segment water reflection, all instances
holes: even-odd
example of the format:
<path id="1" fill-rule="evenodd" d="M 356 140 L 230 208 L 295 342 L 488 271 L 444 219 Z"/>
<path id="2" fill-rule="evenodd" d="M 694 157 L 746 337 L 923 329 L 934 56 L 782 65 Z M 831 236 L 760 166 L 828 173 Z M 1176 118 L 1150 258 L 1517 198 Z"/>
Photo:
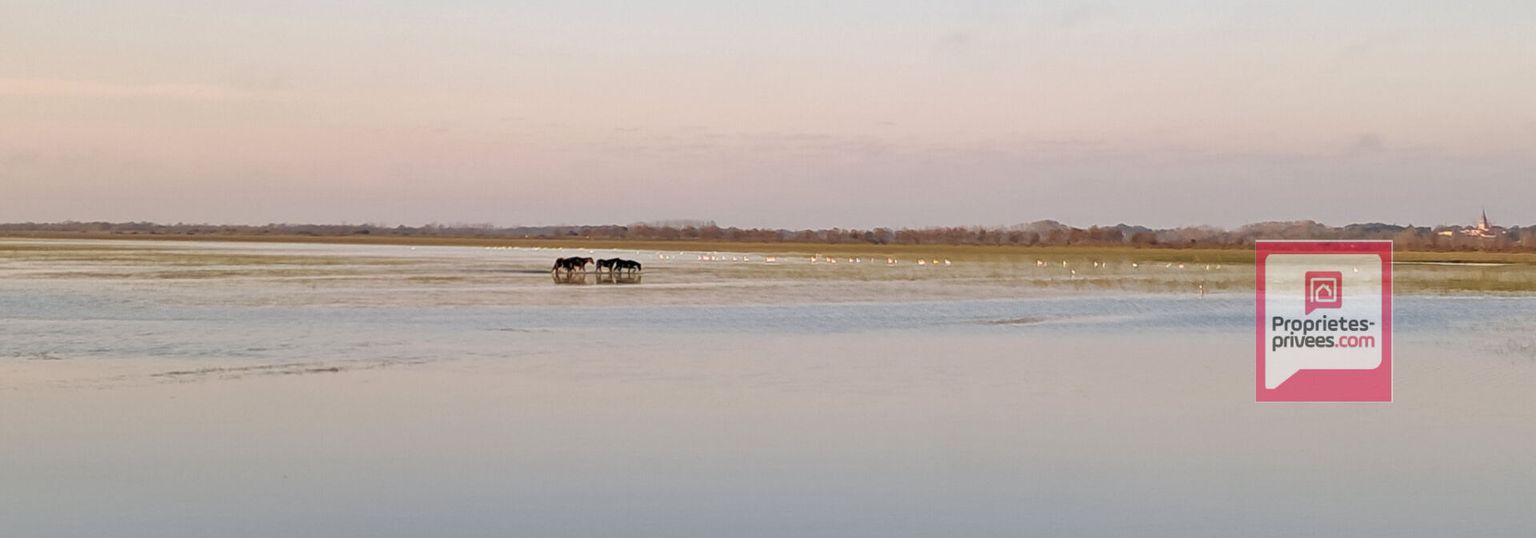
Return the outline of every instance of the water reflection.
<path id="1" fill-rule="evenodd" d="M 506 259 L 465 252 L 424 255 L 401 276 L 373 263 L 398 259 L 395 250 L 345 250 L 352 259 L 317 276 L 272 276 L 272 271 L 307 270 L 334 250 L 305 246 L 282 252 L 286 262 L 254 271 L 240 259 L 223 260 L 235 275 L 159 278 L 165 267 L 72 260 L 16 263 L 0 270 L 76 275 L 0 279 L 0 536 L 692 536 L 1343 535 L 1358 536 L 1533 535 L 1536 494 L 1535 298 L 1401 297 L 1396 303 L 1397 401 L 1381 406 L 1253 404 L 1252 296 L 1105 292 L 1043 296 L 978 292 L 964 281 L 817 281 L 727 267 L 659 265 L 645 286 L 583 274 L 580 287 L 543 281 L 549 251 Z"/>
<path id="2" fill-rule="evenodd" d="M 552 281 L 557 284 L 574 284 L 578 285 L 593 284 L 638 284 L 642 282 L 643 274 L 636 272 L 623 272 L 597 271 L 591 272 L 574 271 L 570 272 L 551 272 Z"/>

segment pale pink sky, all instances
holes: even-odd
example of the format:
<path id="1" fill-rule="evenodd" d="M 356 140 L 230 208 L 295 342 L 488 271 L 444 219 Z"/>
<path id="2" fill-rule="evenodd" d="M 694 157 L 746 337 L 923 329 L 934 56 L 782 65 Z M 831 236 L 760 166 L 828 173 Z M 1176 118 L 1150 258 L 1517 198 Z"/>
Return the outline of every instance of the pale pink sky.
<path id="1" fill-rule="evenodd" d="M 727 8 L 716 2 L 384 2 L 152 2 L 8 2 L 0 19 L 0 221 L 139 220 L 200 222 L 617 223 L 670 218 L 704 218 L 739 226 L 897 226 L 1016 223 L 1050 217 L 1073 223 L 1232 224 L 1279 219 L 1424 223 L 1468 221 L 1482 205 L 1503 223 L 1535 224 L 1536 155 L 1536 6 L 1528 2 L 1471 2 L 1428 7 L 1391 2 L 1257 4 L 1222 2 L 1029 3 L 777 2 Z"/>

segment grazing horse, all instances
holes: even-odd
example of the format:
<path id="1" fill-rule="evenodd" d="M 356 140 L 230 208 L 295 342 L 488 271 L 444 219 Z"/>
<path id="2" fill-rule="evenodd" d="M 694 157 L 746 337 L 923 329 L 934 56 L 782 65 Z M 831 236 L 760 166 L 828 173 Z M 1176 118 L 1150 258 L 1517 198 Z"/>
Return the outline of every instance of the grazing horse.
<path id="1" fill-rule="evenodd" d="M 614 266 L 617 269 L 622 272 L 627 271 L 634 272 L 638 272 L 642 271 L 642 263 L 632 260 L 616 259 Z"/>
<path id="2" fill-rule="evenodd" d="M 593 259 L 589 257 L 572 257 L 568 258 L 558 258 L 550 271 L 558 276 L 559 271 L 565 270 L 568 276 L 574 273 L 578 269 L 585 273 L 586 265 L 594 263 Z"/>

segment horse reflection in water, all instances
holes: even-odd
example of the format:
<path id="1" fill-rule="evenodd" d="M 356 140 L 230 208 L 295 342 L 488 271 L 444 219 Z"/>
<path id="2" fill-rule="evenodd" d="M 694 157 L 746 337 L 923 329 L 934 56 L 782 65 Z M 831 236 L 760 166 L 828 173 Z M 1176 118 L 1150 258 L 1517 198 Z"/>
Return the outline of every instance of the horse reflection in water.
<path id="1" fill-rule="evenodd" d="M 596 264 L 594 283 L 623 284 L 633 284 L 640 283 L 642 278 L 642 266 L 639 262 L 617 258 L 594 260 L 590 258 L 561 258 L 556 260 L 555 265 L 551 272 L 554 282 L 558 284 L 588 284 L 585 268 L 586 264 Z"/>
<path id="2" fill-rule="evenodd" d="M 640 283 L 643 276 L 637 273 L 633 274 L 611 272 L 606 274 L 596 274 L 596 282 L 600 284 L 636 284 Z"/>

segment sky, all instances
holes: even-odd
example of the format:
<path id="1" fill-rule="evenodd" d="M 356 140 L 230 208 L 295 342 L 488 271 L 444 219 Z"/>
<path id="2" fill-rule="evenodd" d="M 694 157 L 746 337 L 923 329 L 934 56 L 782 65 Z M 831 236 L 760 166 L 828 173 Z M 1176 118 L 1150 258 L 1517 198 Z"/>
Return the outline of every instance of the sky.
<path id="1" fill-rule="evenodd" d="M 94 220 L 216 223 L 615 224 L 671 219 L 711 219 L 722 225 L 801 228 L 1012 224 L 1050 218 L 1076 225 L 1128 223 L 1162 227 L 1309 219 L 1325 222 L 1468 223 L 1485 207 L 1496 225 L 1536 223 L 1536 2 L 1178 2 L 643 1 L 167 1 L 105 2 L 0 0 L 0 222 Z"/>

